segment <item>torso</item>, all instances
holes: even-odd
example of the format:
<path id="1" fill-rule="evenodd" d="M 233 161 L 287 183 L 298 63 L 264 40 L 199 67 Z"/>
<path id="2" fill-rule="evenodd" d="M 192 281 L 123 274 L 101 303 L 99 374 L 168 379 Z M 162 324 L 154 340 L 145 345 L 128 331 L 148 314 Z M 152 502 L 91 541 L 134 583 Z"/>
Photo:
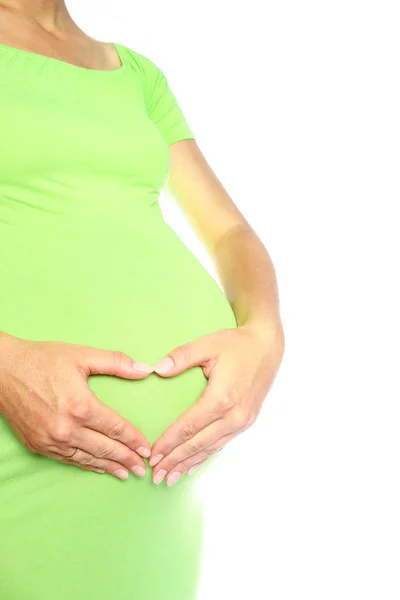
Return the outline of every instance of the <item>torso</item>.
<path id="1" fill-rule="evenodd" d="M 145 56 L 120 46 L 124 67 L 112 73 L 89 69 L 114 66 L 102 43 L 76 35 L 69 45 L 8 34 L 0 26 L 0 42 L 60 59 L 56 60 L 0 47 L 0 330 L 27 340 L 55 340 L 123 351 L 137 360 L 153 364 L 179 344 L 236 324 L 234 313 L 225 295 L 201 263 L 165 221 L 158 201 L 170 169 L 168 142 L 191 136 L 159 71 Z M 31 452 L 22 445 L 9 424 L 0 415 L 0 600 L 196 600 L 202 549 L 202 508 L 196 484 L 206 466 L 169 489 L 165 481 L 158 486 L 152 482 L 150 467 L 142 480 L 132 475 L 125 481 L 88 471 Z M 87 383 L 99 399 L 140 429 L 151 444 L 195 402 L 206 388 L 207 379 L 199 365 L 169 379 L 153 374 L 141 381 L 101 375 L 91 376 Z"/>

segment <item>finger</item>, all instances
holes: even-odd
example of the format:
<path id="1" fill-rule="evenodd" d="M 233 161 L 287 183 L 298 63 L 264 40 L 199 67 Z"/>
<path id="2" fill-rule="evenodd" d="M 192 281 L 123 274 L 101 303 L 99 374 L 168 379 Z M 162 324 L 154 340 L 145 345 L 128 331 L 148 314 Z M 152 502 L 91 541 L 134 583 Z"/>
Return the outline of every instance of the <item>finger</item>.
<path id="1" fill-rule="evenodd" d="M 103 469 L 101 469 L 96 467 L 84 466 L 78 463 L 74 463 L 73 461 L 65 462 L 67 461 L 61 461 L 64 462 L 66 464 L 71 464 L 78 467 L 82 470 L 95 472 L 97 473 L 104 474 L 107 472 Z"/>
<path id="2" fill-rule="evenodd" d="M 153 482 L 157 484 L 161 482 L 165 477 L 169 486 L 174 485 L 181 475 L 188 472 L 188 470 L 198 462 L 206 461 L 217 452 L 221 450 L 227 442 L 233 439 L 238 434 L 235 432 L 220 438 L 200 452 L 191 456 L 191 457 L 177 464 L 170 470 L 163 469 L 158 471 L 156 475 L 153 474 Z"/>
<path id="3" fill-rule="evenodd" d="M 226 419 L 218 419 L 188 440 L 178 446 L 169 454 L 164 457 L 153 469 L 153 479 L 159 470 L 165 470 L 167 473 L 173 470 L 175 466 L 196 456 L 203 452 L 212 445 L 225 436 L 233 432 L 233 426 Z"/>
<path id="4" fill-rule="evenodd" d="M 158 374 L 168 377 L 174 376 L 189 368 L 196 366 L 205 366 L 209 360 L 213 358 L 216 350 L 215 344 L 210 343 L 209 335 L 205 335 L 174 348 L 153 366 L 154 371 Z"/>
<path id="5" fill-rule="evenodd" d="M 86 427 L 90 428 L 105 435 L 111 439 L 116 440 L 126 445 L 128 448 L 144 458 L 148 458 L 151 453 L 151 448 L 147 439 L 140 431 L 136 429 L 132 423 L 125 419 L 115 411 L 103 403 L 92 392 L 89 414 L 85 422 Z"/>
<path id="6" fill-rule="evenodd" d="M 205 459 L 201 461 L 192 466 L 187 472 L 188 475 L 192 475 L 195 471 L 205 463 L 206 463 L 208 459 Z"/>
<path id="7" fill-rule="evenodd" d="M 209 457 L 207 457 L 202 460 L 198 462 L 197 462 L 187 470 L 187 474 L 190 475 L 191 475 L 200 467 L 207 462 L 207 461 Z M 215 452 L 218 452 L 224 449 L 224 445 L 217 448 Z M 228 441 L 230 440 L 225 440 Z"/>
<path id="8" fill-rule="evenodd" d="M 88 428 L 81 428 L 74 439 L 74 445 L 92 456 L 96 458 L 111 460 L 131 472 L 140 477 L 144 476 L 146 470 L 146 466 L 142 458 L 135 452 L 131 450 L 124 444 L 116 440 L 111 439 L 105 435 Z M 75 456 L 73 458 L 77 460 Z"/>
<path id="9" fill-rule="evenodd" d="M 85 470 L 96 470 L 100 469 L 100 471 L 110 474 L 118 478 L 123 480 L 127 479 L 129 475 L 129 471 L 121 466 L 120 464 L 110 460 L 99 459 L 79 449 L 74 454 L 74 459 L 71 459 L 61 453 L 49 451 L 46 454 L 66 464 L 71 464 L 79 467 Z"/>
<path id="10" fill-rule="evenodd" d="M 84 369 L 86 375 L 101 374 L 112 375 L 123 378 L 132 379 L 140 379 L 145 377 L 154 371 L 152 366 L 142 362 L 136 361 L 124 352 L 105 349 L 100 349 L 87 346 L 80 346 L 81 363 L 80 367 Z"/>
<path id="11" fill-rule="evenodd" d="M 190 439 L 206 427 L 223 416 L 222 412 L 218 403 L 208 400 L 214 395 L 210 383 L 201 398 L 193 405 L 166 430 L 155 442 L 152 447 L 149 465 L 152 467 L 158 464 L 162 459 L 173 451 L 176 447 Z"/>
<path id="12" fill-rule="evenodd" d="M 236 432 L 229 435 L 225 436 L 209 447 L 204 451 L 195 456 L 180 464 L 176 465 L 175 469 L 183 473 L 192 474 L 196 470 L 197 466 L 204 464 L 207 460 L 218 452 L 224 449 L 225 445 L 236 437 L 237 433 Z M 167 483 L 169 478 L 169 475 L 167 475 Z"/>

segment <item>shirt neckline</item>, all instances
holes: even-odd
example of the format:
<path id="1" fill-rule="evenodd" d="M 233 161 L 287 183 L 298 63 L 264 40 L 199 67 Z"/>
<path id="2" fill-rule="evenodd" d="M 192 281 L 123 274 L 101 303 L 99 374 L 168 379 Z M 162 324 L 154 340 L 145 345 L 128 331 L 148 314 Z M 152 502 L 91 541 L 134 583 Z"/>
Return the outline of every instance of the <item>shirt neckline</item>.
<path id="1" fill-rule="evenodd" d="M 101 76 L 115 76 L 120 73 L 125 72 L 127 68 L 127 64 L 124 57 L 121 44 L 111 41 L 106 43 L 114 47 L 119 57 L 121 64 L 119 68 L 115 69 L 92 69 L 76 65 L 75 64 L 42 54 L 29 51 L 16 47 L 0 43 L 0 52 L 4 51 L 17 57 L 24 58 L 54 65 L 54 66 L 79 73 L 96 74 L 101 74 Z"/>

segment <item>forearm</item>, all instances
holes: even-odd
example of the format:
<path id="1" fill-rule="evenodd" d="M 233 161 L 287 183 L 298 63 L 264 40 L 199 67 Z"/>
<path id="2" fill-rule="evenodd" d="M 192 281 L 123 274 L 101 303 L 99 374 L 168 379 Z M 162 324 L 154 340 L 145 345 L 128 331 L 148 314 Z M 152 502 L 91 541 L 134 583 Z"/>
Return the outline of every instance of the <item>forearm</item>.
<path id="1" fill-rule="evenodd" d="M 268 252 L 254 231 L 248 224 L 234 226 L 219 240 L 214 249 L 213 258 L 221 284 L 234 312 L 238 326 L 244 325 L 253 326 L 259 329 L 261 333 L 279 332 L 283 334 L 280 316 L 278 288 L 275 270 Z"/>

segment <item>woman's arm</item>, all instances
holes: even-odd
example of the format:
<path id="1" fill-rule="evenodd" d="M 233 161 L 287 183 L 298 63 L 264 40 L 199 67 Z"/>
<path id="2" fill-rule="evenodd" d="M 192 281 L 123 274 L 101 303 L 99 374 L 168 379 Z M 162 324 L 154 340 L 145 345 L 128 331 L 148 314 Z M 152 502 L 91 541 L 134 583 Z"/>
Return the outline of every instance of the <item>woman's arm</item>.
<path id="1" fill-rule="evenodd" d="M 279 311 L 277 284 L 273 265 L 265 248 L 223 187 L 193 139 L 186 139 L 169 145 L 171 156 L 169 190 L 183 208 L 193 227 L 214 261 L 222 284 L 236 317 L 238 327 L 223 329 L 187 342 L 170 350 L 153 368 L 162 377 L 173 377 L 187 369 L 196 366 L 201 367 L 208 380 L 208 384 L 200 398 L 154 442 L 149 464 L 153 469 L 153 481 L 158 485 L 165 477 L 168 485 L 173 485 L 183 473 L 192 473 L 212 455 L 253 424 L 278 371 L 284 353 L 284 338 Z"/>
<path id="2" fill-rule="evenodd" d="M 275 271 L 269 254 L 256 234 L 237 207 L 207 162 L 194 139 L 187 139 L 170 145 L 171 167 L 168 185 L 169 190 L 183 208 L 194 229 L 203 242 L 215 264 L 221 283 L 234 312 L 238 326 L 254 327 L 261 334 L 277 336 L 283 344 L 283 333 L 279 311 L 279 298 Z"/>

